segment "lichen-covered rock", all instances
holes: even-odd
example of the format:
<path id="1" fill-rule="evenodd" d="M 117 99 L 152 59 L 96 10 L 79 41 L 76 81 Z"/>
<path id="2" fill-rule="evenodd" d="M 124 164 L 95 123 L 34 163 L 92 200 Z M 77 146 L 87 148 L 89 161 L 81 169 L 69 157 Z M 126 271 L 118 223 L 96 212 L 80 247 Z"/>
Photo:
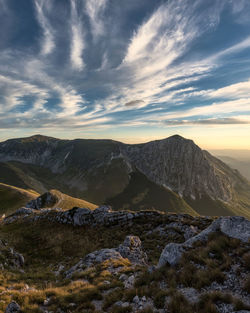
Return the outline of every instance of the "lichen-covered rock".
<path id="1" fill-rule="evenodd" d="M 20 306 L 14 301 L 12 301 L 7 307 L 5 311 L 5 313 L 17 313 L 21 312 Z"/>

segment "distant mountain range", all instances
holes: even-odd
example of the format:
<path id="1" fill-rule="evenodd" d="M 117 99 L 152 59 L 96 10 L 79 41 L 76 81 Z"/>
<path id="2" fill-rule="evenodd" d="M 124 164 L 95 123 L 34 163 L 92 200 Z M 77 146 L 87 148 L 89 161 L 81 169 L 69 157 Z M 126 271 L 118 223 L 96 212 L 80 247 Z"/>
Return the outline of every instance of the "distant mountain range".
<path id="1" fill-rule="evenodd" d="M 221 160 L 227 164 L 232 168 L 239 170 L 240 173 L 250 181 L 250 150 L 233 150 L 227 149 L 225 150 L 211 150 L 211 153 Z"/>
<path id="2" fill-rule="evenodd" d="M 83 199 L 93 203 L 100 204 L 104 203 L 112 205 L 116 209 L 129 209 L 133 210 L 154 208 L 162 211 L 185 212 L 190 214 L 215 215 L 239 215 L 250 216 L 250 183 L 241 174 L 207 152 L 202 150 L 192 141 L 177 135 L 162 140 L 152 141 L 147 143 L 130 145 L 111 140 L 92 140 L 86 139 L 64 140 L 38 135 L 26 138 L 13 139 L 0 143 L 0 182 L 21 188 L 34 190 L 40 194 L 52 189 L 56 189 L 71 196 Z"/>

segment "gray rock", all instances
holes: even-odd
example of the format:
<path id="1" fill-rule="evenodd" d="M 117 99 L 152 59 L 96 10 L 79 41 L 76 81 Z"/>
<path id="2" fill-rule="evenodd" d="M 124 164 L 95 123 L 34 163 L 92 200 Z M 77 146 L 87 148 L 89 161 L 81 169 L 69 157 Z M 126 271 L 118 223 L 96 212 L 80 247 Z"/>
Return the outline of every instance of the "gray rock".
<path id="1" fill-rule="evenodd" d="M 198 303 L 199 301 L 199 294 L 197 290 L 193 288 L 182 288 L 180 289 L 179 290 L 179 291 L 187 300 L 188 301 L 192 304 Z"/>
<path id="2" fill-rule="evenodd" d="M 181 257 L 185 250 L 190 249 L 195 242 L 200 241 L 207 241 L 210 234 L 214 232 L 219 231 L 232 238 L 238 239 L 244 242 L 248 242 L 250 238 L 250 221 L 243 217 L 233 216 L 231 217 L 221 217 L 212 222 L 212 224 L 197 235 L 189 239 L 182 244 L 171 243 L 166 245 L 166 246 L 162 252 L 158 263 L 158 267 L 164 266 L 165 264 L 176 265 L 179 261 Z"/>
<path id="3" fill-rule="evenodd" d="M 124 286 L 126 289 L 133 288 L 135 280 L 135 276 L 133 275 L 131 275 L 131 277 L 130 275 L 126 281 L 124 281 Z"/>
<path id="4" fill-rule="evenodd" d="M 73 220 L 73 224 L 77 226 L 81 226 L 82 224 L 83 216 L 84 216 L 91 213 L 91 210 L 87 208 L 74 208 L 75 212 L 74 210 Z"/>
<path id="5" fill-rule="evenodd" d="M 75 265 L 67 271 L 65 273 L 66 277 L 70 277 L 76 272 L 82 271 L 84 268 L 92 266 L 96 264 L 104 262 L 105 260 L 112 259 L 122 259 L 122 257 L 119 252 L 114 249 L 102 249 L 93 252 L 89 254 L 83 259 L 82 259 Z"/>
<path id="6" fill-rule="evenodd" d="M 23 208 L 19 208 L 15 213 L 15 215 L 24 215 L 28 214 L 28 215 L 33 213 L 33 209 L 32 208 L 22 207 Z"/>
<path id="7" fill-rule="evenodd" d="M 221 217 L 220 220 L 220 228 L 221 232 L 230 237 L 238 239 L 244 242 L 248 242 L 250 238 L 250 221 L 243 217 L 235 216 L 231 217 L 225 217 L 227 218 Z"/>
<path id="8" fill-rule="evenodd" d="M 14 301 L 12 301 L 7 307 L 5 311 L 5 313 L 16 313 L 21 312 L 20 306 Z"/>
<path id="9" fill-rule="evenodd" d="M 176 265 L 179 261 L 181 257 L 185 250 L 184 249 L 182 244 L 175 243 L 171 243 L 167 245 L 166 246 L 162 252 L 158 263 L 157 267 L 161 267 L 165 265 L 166 264 L 168 264 L 172 266 Z"/>
<path id="10" fill-rule="evenodd" d="M 133 298 L 133 302 L 137 304 L 137 302 L 138 304 L 140 300 L 138 296 L 137 295 Z"/>

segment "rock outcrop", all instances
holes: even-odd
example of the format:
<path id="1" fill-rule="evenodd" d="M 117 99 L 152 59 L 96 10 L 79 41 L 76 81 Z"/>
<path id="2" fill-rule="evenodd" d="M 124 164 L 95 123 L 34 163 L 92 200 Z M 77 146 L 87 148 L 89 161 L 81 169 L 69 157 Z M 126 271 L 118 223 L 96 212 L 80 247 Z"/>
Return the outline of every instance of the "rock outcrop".
<path id="1" fill-rule="evenodd" d="M 101 263 L 107 260 L 127 259 L 134 265 L 138 264 L 142 265 L 146 265 L 147 259 L 147 254 L 143 251 L 141 241 L 139 237 L 130 235 L 126 237 L 123 243 L 118 246 L 118 248 L 104 249 L 98 250 L 91 253 L 86 256 L 82 259 L 75 265 L 67 271 L 65 273 L 66 277 L 70 277 L 76 272 L 82 271 L 84 268 L 89 267 L 96 264 Z"/>
<path id="2" fill-rule="evenodd" d="M 124 241 L 116 250 L 120 253 L 122 257 L 127 258 L 134 264 L 142 264 L 146 265 L 147 261 L 147 257 L 146 253 L 142 250 L 142 244 L 140 238 L 137 236 L 127 236 Z"/>
<path id="3" fill-rule="evenodd" d="M 52 207 L 56 204 L 58 200 L 56 196 L 48 191 L 37 198 L 33 200 L 32 200 L 26 204 L 26 207 L 29 208 L 36 210 L 40 210 L 42 208 L 47 208 Z"/>
<path id="4" fill-rule="evenodd" d="M 207 241 L 209 235 L 214 232 L 219 231 L 229 237 L 241 240 L 243 242 L 248 242 L 250 239 L 250 221 L 243 217 L 239 217 L 235 216 L 236 217 L 221 217 L 214 221 L 212 224 L 197 235 L 189 239 L 182 244 L 174 243 L 168 243 L 162 252 L 158 263 L 158 267 L 162 267 L 166 264 L 172 265 L 176 265 L 182 257 L 183 253 L 189 249 L 191 249 L 193 244 L 198 241 Z"/>
<path id="5" fill-rule="evenodd" d="M 90 210 L 85 208 L 74 208 L 70 210 L 66 211 L 58 212 L 55 217 L 57 222 L 67 224 L 71 224 L 75 226 L 90 225 L 94 226 L 95 225 L 104 225 L 108 226 L 111 225 L 120 224 L 118 225 L 126 224 L 135 219 L 139 219 L 145 217 L 149 217 L 156 218 L 162 215 L 162 213 L 157 211 L 149 210 L 135 212 L 125 211 L 114 211 L 108 206 L 102 206 L 94 210 Z"/>

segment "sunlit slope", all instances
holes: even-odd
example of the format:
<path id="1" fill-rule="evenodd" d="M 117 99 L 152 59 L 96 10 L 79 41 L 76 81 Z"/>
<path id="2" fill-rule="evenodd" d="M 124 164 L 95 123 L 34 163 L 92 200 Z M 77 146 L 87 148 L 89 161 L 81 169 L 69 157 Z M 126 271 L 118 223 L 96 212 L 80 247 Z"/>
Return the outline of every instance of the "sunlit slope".
<path id="1" fill-rule="evenodd" d="M 0 215 L 5 214 L 7 214 L 6 215 L 11 213 L 17 209 L 23 206 L 29 201 L 34 199 L 38 197 L 39 195 L 38 193 L 32 190 L 25 190 L 21 188 L 16 187 L 1 183 L 0 184 Z"/>
<path id="2" fill-rule="evenodd" d="M 57 190 L 50 190 L 50 191 L 43 194 L 38 198 L 40 204 L 39 208 L 60 208 L 64 210 L 66 210 L 70 209 L 74 207 L 88 208 L 92 210 L 96 208 L 98 206 L 94 204 L 87 201 L 69 196 Z M 30 203 L 29 204 L 30 207 L 33 202 L 35 205 L 36 201 L 37 200 L 35 200 Z"/>

